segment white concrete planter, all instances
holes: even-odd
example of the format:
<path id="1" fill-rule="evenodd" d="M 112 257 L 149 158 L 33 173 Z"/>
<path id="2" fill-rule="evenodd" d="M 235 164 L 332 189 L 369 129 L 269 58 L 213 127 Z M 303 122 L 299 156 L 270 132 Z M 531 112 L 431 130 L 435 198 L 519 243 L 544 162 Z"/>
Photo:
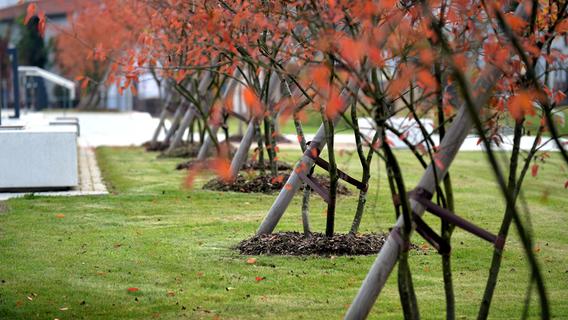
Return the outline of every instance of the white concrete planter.
<path id="1" fill-rule="evenodd" d="M 0 129 L 0 189 L 55 189 L 76 187 L 78 184 L 77 135 L 76 126 L 43 126 L 31 128 L 15 129 L 4 128 Z"/>

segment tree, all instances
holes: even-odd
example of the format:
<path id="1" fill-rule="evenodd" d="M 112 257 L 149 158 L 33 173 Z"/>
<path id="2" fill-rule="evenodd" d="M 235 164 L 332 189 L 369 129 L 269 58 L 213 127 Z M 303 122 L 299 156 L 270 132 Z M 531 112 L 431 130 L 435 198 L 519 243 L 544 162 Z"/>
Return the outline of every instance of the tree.
<path id="1" fill-rule="evenodd" d="M 341 179 L 357 185 L 361 192 L 353 224 L 355 232 L 364 209 L 366 185 L 370 179 L 369 160 L 374 153 L 382 159 L 386 168 L 397 221 L 346 316 L 353 319 L 366 317 L 394 267 L 398 261 L 398 287 L 405 318 L 420 318 L 419 308 L 413 288 L 408 247 L 414 229 L 438 250 L 442 259 L 447 318 L 455 318 L 451 265 L 451 234 L 456 225 L 494 244 L 494 256 L 478 318 L 487 317 L 509 227 L 513 224 L 520 238 L 532 275 L 529 288 L 534 284 L 539 297 L 542 318 L 550 318 L 546 290 L 532 246 L 532 235 L 528 233 L 516 205 L 523 180 L 538 152 L 545 128 L 568 165 L 567 151 L 556 130 L 555 117 L 563 93 L 547 86 L 552 64 L 566 60 L 566 56 L 551 49 L 552 41 L 568 32 L 567 1 L 533 2 L 422 1 L 418 2 L 380 1 L 316 1 L 304 2 L 228 1 L 208 2 L 180 1 L 170 2 L 140 1 L 137 12 L 153 18 L 138 40 L 137 60 L 128 54 L 121 70 L 128 79 L 145 70 L 139 59 L 159 66 L 163 75 L 176 81 L 175 89 L 195 107 L 211 139 L 215 140 L 219 114 L 231 114 L 230 104 L 223 97 L 221 109 L 215 107 L 224 81 L 230 79 L 242 87 L 242 97 L 249 110 L 249 128 L 229 168 L 227 153 L 222 154 L 217 143 L 218 156 L 207 163 L 226 179 L 233 178 L 247 154 L 256 130 L 259 157 L 263 157 L 263 148 L 267 149 L 272 170 L 276 152 L 273 136 L 274 121 L 293 117 L 303 154 L 258 230 L 258 234 L 271 233 L 299 188 L 305 183 L 313 186 L 328 203 L 326 234 L 333 237 L 337 180 Z M 449 169 L 462 143 L 472 129 L 479 136 L 507 206 L 499 234 L 494 235 L 453 214 L 460 207 L 454 202 Z M 363 174 L 362 181 L 357 181 L 336 167 L 334 144 L 335 124 L 343 118 L 353 130 Z M 389 140 L 389 134 L 394 134 L 410 148 L 425 173 L 416 188 L 410 191 Z M 492 149 L 500 140 L 501 128 L 506 122 L 514 125 L 514 138 L 507 181 Z M 302 133 L 300 114 L 307 105 L 321 116 L 322 125 L 308 146 Z M 527 116 L 537 116 L 541 122 L 535 142 L 522 161 L 520 146 Z M 404 130 L 393 126 L 391 120 L 398 115 L 413 119 L 424 138 L 413 143 Z M 309 179 L 315 164 L 328 170 L 331 188 L 323 191 Z M 197 100 L 205 91 L 186 87 L 187 82 L 197 84 L 208 72 L 216 75 L 207 88 L 214 99 Z M 357 126 L 360 113 L 374 118 L 376 134 L 366 137 Z M 441 235 L 436 234 L 421 218 L 425 209 L 441 217 Z M 441 142 L 435 141 L 423 121 L 424 117 L 434 117 Z M 288 90 L 280 98 L 274 89 L 283 85 Z M 329 162 L 322 161 L 320 155 L 326 145 Z M 309 223 L 304 210 L 304 231 L 309 235 Z M 304 209 L 308 202 L 304 193 Z"/>

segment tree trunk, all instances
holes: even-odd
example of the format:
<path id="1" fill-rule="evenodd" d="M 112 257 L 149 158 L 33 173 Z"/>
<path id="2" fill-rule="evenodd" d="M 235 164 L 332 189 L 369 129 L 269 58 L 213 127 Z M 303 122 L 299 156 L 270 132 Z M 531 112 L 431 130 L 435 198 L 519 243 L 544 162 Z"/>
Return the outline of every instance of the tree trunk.
<path id="1" fill-rule="evenodd" d="M 247 130 L 240 143 L 235 155 L 232 160 L 230 169 L 232 177 L 236 177 L 245 162 L 247 158 L 250 147 L 254 139 L 255 133 L 255 121 L 251 120 L 248 125 Z"/>
<path id="2" fill-rule="evenodd" d="M 181 121 L 179 126 L 176 131 L 172 141 L 171 141 L 166 153 L 167 154 L 171 153 L 173 150 L 181 145 L 185 131 L 189 128 L 190 123 L 192 122 L 195 117 L 196 113 L 192 107 L 189 107 L 186 111 L 182 120 Z"/>
<path id="3" fill-rule="evenodd" d="M 172 121 L 171 125 L 164 139 L 164 143 L 169 143 L 171 139 L 174 135 L 178 127 L 181 120 L 182 115 L 186 109 L 187 105 L 184 103 L 180 103 L 175 112 Z"/>

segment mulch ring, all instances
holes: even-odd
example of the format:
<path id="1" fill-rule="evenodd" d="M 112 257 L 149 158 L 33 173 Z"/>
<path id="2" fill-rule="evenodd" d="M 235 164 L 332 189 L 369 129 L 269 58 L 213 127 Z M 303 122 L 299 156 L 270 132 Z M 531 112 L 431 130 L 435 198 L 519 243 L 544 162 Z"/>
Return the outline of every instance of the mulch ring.
<path id="1" fill-rule="evenodd" d="M 326 237 L 323 233 L 314 233 L 309 237 L 305 237 L 304 234 L 297 232 L 282 232 L 280 233 L 266 234 L 257 236 L 241 241 L 235 248 L 241 255 L 277 255 L 300 256 L 314 255 L 329 256 L 354 255 L 376 255 L 385 242 L 388 234 L 379 233 L 359 234 L 336 234 L 331 238 Z M 412 244 L 410 249 L 417 250 L 421 250 L 418 246 Z"/>
<path id="2" fill-rule="evenodd" d="M 228 183 L 219 178 L 215 178 L 207 182 L 202 188 L 206 190 L 219 191 L 228 191 L 246 193 L 260 193 L 271 194 L 277 192 L 283 189 L 290 174 L 282 174 L 276 177 L 269 175 L 245 175 L 239 174 L 233 182 Z M 315 181 L 329 190 L 329 178 L 324 175 L 314 174 Z M 339 182 L 338 187 L 337 195 L 351 195 L 352 193 L 346 186 Z"/>
<path id="3" fill-rule="evenodd" d="M 165 143 L 161 141 L 158 141 L 154 143 L 150 142 L 152 141 L 148 141 L 144 143 L 143 142 L 142 147 L 144 147 L 146 151 L 150 152 L 155 151 L 162 151 L 166 150 L 169 146 L 169 143 Z"/>
<path id="4" fill-rule="evenodd" d="M 256 161 L 248 161 L 242 166 L 244 167 L 240 170 L 246 171 L 255 170 L 259 170 L 260 168 L 260 162 Z M 180 170 L 189 169 L 196 163 L 196 160 L 190 160 L 178 164 L 176 167 L 176 170 Z M 278 171 L 291 171 L 293 167 L 289 164 L 283 162 L 277 161 Z M 269 171 L 269 164 L 265 162 L 265 170 Z"/>
<path id="5" fill-rule="evenodd" d="M 157 157 L 162 158 L 195 158 L 199 153 L 201 147 L 201 143 L 196 143 L 190 144 L 185 142 L 182 146 L 175 148 L 169 152 L 165 150 Z M 214 146 L 211 146 L 208 152 L 207 156 L 212 156 L 216 154 L 216 150 Z M 231 153 L 233 153 L 237 150 L 231 146 Z M 226 142 L 222 141 L 218 143 L 222 144 Z"/>

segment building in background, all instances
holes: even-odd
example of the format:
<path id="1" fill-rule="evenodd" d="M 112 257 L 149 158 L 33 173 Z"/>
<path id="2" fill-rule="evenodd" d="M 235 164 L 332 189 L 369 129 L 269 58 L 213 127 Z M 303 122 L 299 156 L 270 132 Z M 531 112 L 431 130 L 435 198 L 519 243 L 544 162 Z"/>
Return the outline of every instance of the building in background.
<path id="1" fill-rule="evenodd" d="M 60 31 L 69 26 L 69 16 L 81 10 L 81 5 L 86 0 L 54 0 L 26 1 L 22 4 L 17 0 L 0 0 L 0 38 L 8 41 L 7 47 L 16 47 L 22 36 L 23 28 L 19 20 L 25 15 L 28 5 L 32 2 L 36 2 L 41 10 L 45 12 L 48 19 L 44 42 L 48 46 L 52 45 Z M 120 96 L 117 86 L 103 87 L 101 94 L 102 98 L 97 108 L 123 111 L 127 111 L 140 109 L 145 110 L 155 102 L 159 97 L 157 84 L 150 75 L 142 78 L 138 90 L 139 94 L 136 98 L 128 89 Z M 64 90 L 58 86 L 46 81 L 44 85 L 47 96 L 47 108 L 61 108 L 68 105 L 65 101 Z M 30 105 L 37 99 L 38 94 L 32 94 L 37 88 L 39 82 L 29 79 L 21 79 L 21 94 L 23 107 L 30 107 L 35 109 L 37 106 Z M 58 69 L 55 55 L 52 49 L 48 58 L 49 62 L 43 67 L 48 71 L 58 74 L 62 74 Z M 2 89 L 3 96 L 11 97 L 9 80 L 4 79 L 0 82 Z M 88 0 L 92 3 L 99 0 Z"/>

